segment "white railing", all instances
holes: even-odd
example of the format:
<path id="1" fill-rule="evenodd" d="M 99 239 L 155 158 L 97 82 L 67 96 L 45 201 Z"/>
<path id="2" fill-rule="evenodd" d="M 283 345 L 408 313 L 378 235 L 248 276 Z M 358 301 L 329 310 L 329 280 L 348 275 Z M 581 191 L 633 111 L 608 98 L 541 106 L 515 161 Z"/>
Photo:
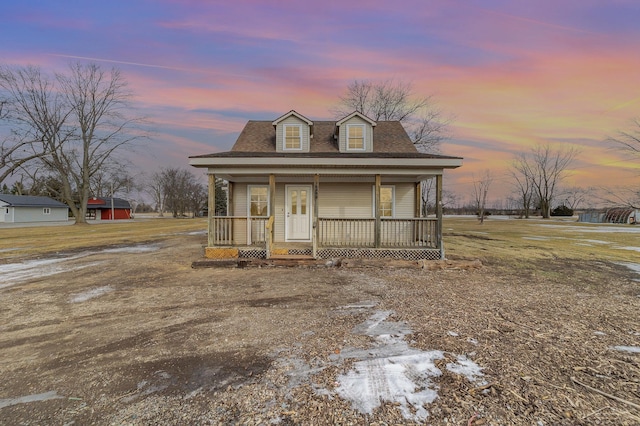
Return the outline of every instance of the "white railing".
<path id="1" fill-rule="evenodd" d="M 414 218 L 402 219 L 382 218 L 380 226 L 380 247 L 389 248 L 438 248 L 437 233 L 437 218 Z M 325 247 L 375 247 L 376 234 L 375 219 L 362 219 L 352 218 L 348 219 L 338 218 L 318 218 L 318 246 Z"/>
<path id="2" fill-rule="evenodd" d="M 211 233 L 210 240 L 213 245 L 220 246 L 238 246 L 245 245 L 249 246 L 266 244 L 266 225 L 269 217 L 249 217 L 251 218 L 236 216 L 217 216 L 210 219 L 209 232 Z"/>
<path id="3" fill-rule="evenodd" d="M 318 218 L 318 224 L 319 228 L 318 233 L 318 245 L 325 247 L 375 247 L 375 219 L 353 219 L 331 218 Z"/>
<path id="4" fill-rule="evenodd" d="M 437 219 L 433 218 L 392 219 L 384 217 L 381 221 L 381 246 L 389 248 L 438 248 L 436 233 Z"/>
<path id="5" fill-rule="evenodd" d="M 269 217 L 252 217 L 227 216 L 211 218 L 209 223 L 210 243 L 216 246 L 259 246 L 266 247 L 269 242 L 269 236 L 274 231 L 268 225 Z M 317 247 L 325 247 L 372 248 L 376 247 L 376 220 L 372 218 L 319 218 L 317 222 Z M 437 218 L 411 218 L 405 219 L 381 218 L 379 231 L 381 248 L 439 248 L 439 243 L 437 237 Z"/>

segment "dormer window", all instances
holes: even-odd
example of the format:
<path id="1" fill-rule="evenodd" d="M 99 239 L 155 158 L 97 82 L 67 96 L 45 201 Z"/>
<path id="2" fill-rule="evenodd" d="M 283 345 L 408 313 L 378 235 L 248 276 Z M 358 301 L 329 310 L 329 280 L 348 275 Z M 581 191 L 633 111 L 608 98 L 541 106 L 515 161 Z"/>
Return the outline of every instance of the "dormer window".
<path id="1" fill-rule="evenodd" d="M 351 124 L 347 126 L 347 150 L 364 150 L 365 146 L 365 124 Z"/>
<path id="2" fill-rule="evenodd" d="M 292 125 L 284 124 L 284 150 L 302 150 L 302 125 Z"/>

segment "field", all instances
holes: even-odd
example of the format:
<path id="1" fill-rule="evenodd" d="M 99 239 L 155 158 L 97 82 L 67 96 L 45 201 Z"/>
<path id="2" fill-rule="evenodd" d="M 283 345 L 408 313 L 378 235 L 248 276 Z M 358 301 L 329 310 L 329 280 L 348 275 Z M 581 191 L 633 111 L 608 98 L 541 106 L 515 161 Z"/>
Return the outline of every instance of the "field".
<path id="1" fill-rule="evenodd" d="M 473 218 L 446 218 L 444 227 L 447 258 L 459 261 L 443 269 L 393 268 L 382 264 L 366 268 L 317 267 L 192 269 L 190 263 L 201 258 L 206 238 L 204 220 L 145 219 L 123 224 L 0 229 L 0 424 L 407 424 L 522 425 L 640 424 L 640 227 L 584 224 L 566 221 L 488 219 L 482 226 Z M 479 259 L 483 267 L 464 261 Z"/>

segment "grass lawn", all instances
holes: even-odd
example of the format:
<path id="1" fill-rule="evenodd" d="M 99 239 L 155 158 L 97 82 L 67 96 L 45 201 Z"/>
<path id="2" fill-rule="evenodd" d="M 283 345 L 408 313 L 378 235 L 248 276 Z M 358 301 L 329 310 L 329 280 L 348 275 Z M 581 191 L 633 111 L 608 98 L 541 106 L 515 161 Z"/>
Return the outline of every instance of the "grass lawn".
<path id="1" fill-rule="evenodd" d="M 580 223 L 568 220 L 508 219 L 489 218 L 481 225 L 477 219 L 470 217 L 446 217 L 443 226 L 446 257 L 480 258 L 483 262 L 502 261 L 516 262 L 530 260 L 559 259 L 584 260 L 599 260 L 629 262 L 638 262 L 640 258 L 640 226 L 624 225 Z"/>
<path id="2" fill-rule="evenodd" d="M 0 229 L 0 257 L 30 257 L 85 248 L 109 245 L 131 244 L 161 240 L 169 234 L 196 232 L 206 232 L 207 226 L 205 218 L 187 219 L 159 218 L 150 218 L 124 222 L 106 222 L 84 225 L 54 226 L 11 228 Z"/>

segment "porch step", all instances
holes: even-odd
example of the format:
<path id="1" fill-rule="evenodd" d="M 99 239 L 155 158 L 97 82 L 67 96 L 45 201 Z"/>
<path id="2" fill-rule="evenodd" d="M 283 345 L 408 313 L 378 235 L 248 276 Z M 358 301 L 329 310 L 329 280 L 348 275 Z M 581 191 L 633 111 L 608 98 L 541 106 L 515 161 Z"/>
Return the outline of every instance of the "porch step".
<path id="1" fill-rule="evenodd" d="M 299 260 L 313 260 L 314 258 L 313 256 L 307 255 L 306 255 L 284 254 L 282 255 L 272 255 L 271 254 L 270 259 L 279 260 L 287 259 L 294 260 L 294 259 Z"/>

